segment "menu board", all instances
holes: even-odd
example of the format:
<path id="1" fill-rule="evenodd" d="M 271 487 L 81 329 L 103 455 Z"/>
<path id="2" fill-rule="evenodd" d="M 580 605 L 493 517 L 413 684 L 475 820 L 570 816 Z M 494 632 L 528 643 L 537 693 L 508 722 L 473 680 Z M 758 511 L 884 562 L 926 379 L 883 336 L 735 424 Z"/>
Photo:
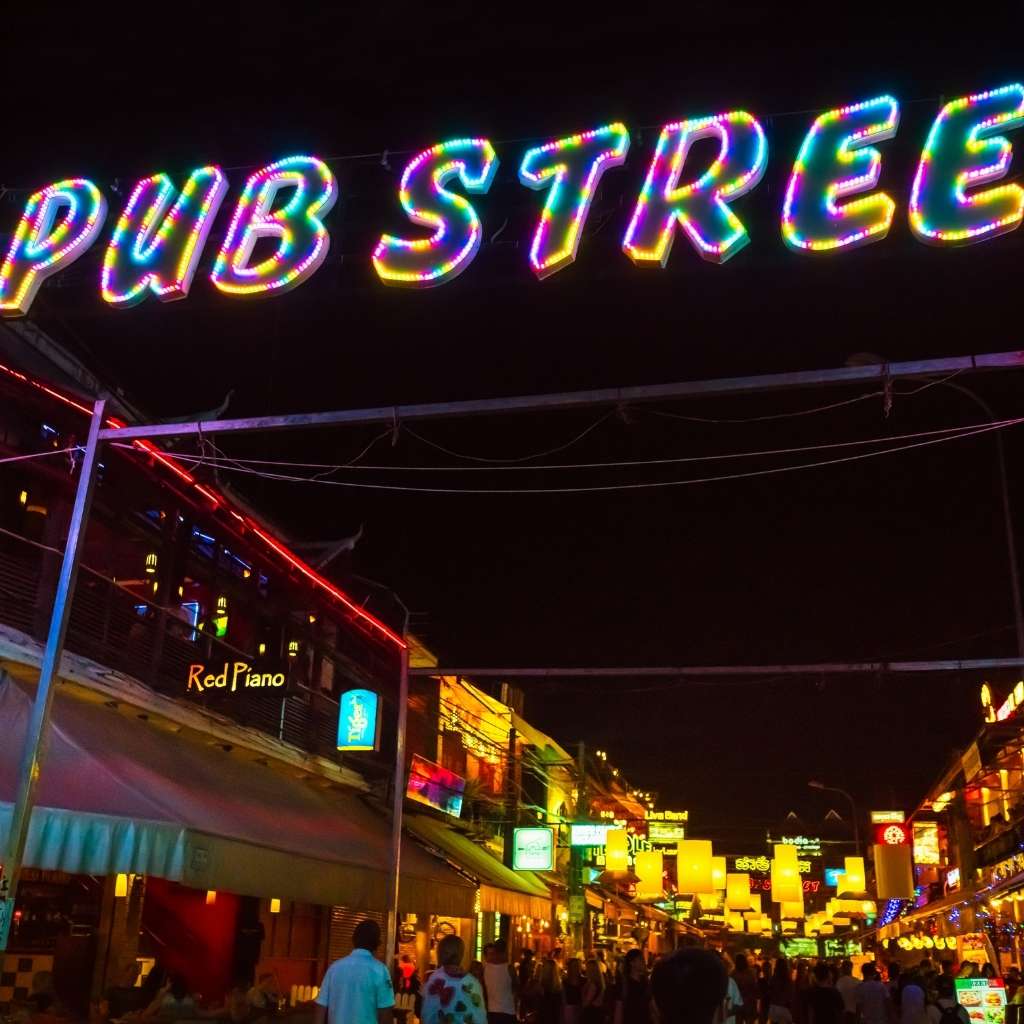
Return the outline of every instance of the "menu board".
<path id="1" fill-rule="evenodd" d="M 964 1007 L 973 1024 L 1005 1024 L 1006 1012 L 1006 990 L 1002 979 L 972 978 L 968 979 L 956 979 L 955 984 L 957 1001 Z"/>

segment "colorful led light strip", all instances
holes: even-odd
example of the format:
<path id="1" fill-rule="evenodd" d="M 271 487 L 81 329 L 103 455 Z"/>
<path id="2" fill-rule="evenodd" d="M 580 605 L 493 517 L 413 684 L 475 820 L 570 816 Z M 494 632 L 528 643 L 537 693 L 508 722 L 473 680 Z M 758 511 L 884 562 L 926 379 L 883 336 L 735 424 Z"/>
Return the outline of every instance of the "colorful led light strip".
<path id="1" fill-rule="evenodd" d="M 0 272 L 0 315 L 14 317 L 26 315 L 39 288 L 48 277 L 74 262 L 88 249 L 100 230 L 106 213 L 106 202 L 96 185 L 87 179 L 73 178 L 50 184 L 29 197 Z M 66 208 L 60 223 L 54 224 L 61 207 Z"/>
<path id="2" fill-rule="evenodd" d="M 299 155 L 279 160 L 258 170 L 247 180 L 211 274 L 214 285 L 224 293 L 242 297 L 258 297 L 290 290 L 307 280 L 323 262 L 329 249 L 329 235 L 321 219 L 329 213 L 337 197 L 337 183 L 328 165 L 315 156 Z M 262 238 L 277 238 L 278 245 L 274 254 L 255 266 L 249 264 L 255 245 Z M 285 205 L 274 212 L 273 208 L 278 191 L 291 187 L 292 193 Z"/>
<path id="3" fill-rule="evenodd" d="M 881 167 L 881 154 L 871 143 L 891 139 L 896 133 L 899 121 L 899 103 L 893 96 L 884 95 L 863 102 L 826 112 L 817 117 L 804 139 L 788 183 L 782 217 L 782 233 L 787 246 L 802 251 L 821 252 L 879 241 L 887 235 L 896 205 L 888 194 L 879 191 L 839 206 L 837 199 L 867 191 L 877 186 Z"/>
<path id="4" fill-rule="evenodd" d="M 165 454 L 148 440 L 138 439 L 132 442 L 133 446 L 162 465 L 186 484 L 193 486 L 199 493 L 232 516 L 239 524 L 252 532 L 268 547 L 319 588 L 337 600 L 356 617 L 399 647 L 404 649 L 407 645 L 400 636 L 364 609 L 336 586 L 321 576 L 269 534 L 254 520 L 240 514 L 230 506 L 226 500 L 211 489 L 199 483 L 172 458 Z M 91 408 L 39 381 L 34 380 L 23 373 L 0 363 L 0 371 L 13 379 L 36 389 L 86 416 L 92 416 Z M 107 427 L 117 429 L 128 426 L 123 420 L 110 416 L 105 421 Z"/>
<path id="5" fill-rule="evenodd" d="M 968 194 L 967 189 L 1004 178 L 1010 164 L 1013 146 L 1001 133 L 1024 125 L 1024 85 L 1017 83 L 954 100 L 943 107 L 931 127 L 916 173 L 912 189 L 909 214 L 911 228 L 918 240 L 940 245 L 974 242 L 1011 231 L 1020 225 L 1024 211 L 1024 189 L 1014 183 Z"/>
<path id="6" fill-rule="evenodd" d="M 542 279 L 572 263 L 576 257 L 583 226 L 599 181 L 605 170 L 624 164 L 629 148 L 629 132 L 623 124 L 617 122 L 587 132 L 566 137 L 529 150 L 524 154 L 519 173 L 520 181 L 532 189 L 549 188 L 548 196 L 534 236 L 529 258 L 532 269 Z"/>
<path id="7" fill-rule="evenodd" d="M 450 179 L 457 177 L 465 190 L 472 194 L 483 194 L 489 190 L 499 163 L 493 147 L 487 139 L 465 138 L 440 143 L 416 155 L 404 169 L 399 190 L 399 201 L 412 222 L 435 229 L 430 237 L 422 239 L 403 239 L 387 234 L 382 236 L 372 256 L 372 263 L 385 284 L 414 287 L 436 286 L 454 278 L 468 266 L 478 250 L 482 235 L 481 223 L 473 205 L 467 199 L 443 187 Z"/>
<path id="8" fill-rule="evenodd" d="M 126 307 L 143 301 L 150 290 L 163 302 L 186 297 L 215 216 L 227 189 L 227 180 L 218 166 L 206 166 L 193 171 L 181 192 L 177 193 L 169 176 L 160 172 L 137 183 L 118 221 L 105 255 L 102 276 L 102 296 L 111 305 Z"/>
<path id="9" fill-rule="evenodd" d="M 756 187 L 766 169 L 768 152 L 765 134 L 758 120 L 743 110 L 667 124 L 663 127 L 649 171 L 621 247 L 637 266 L 667 265 L 677 224 L 683 228 L 702 258 L 721 264 L 741 250 L 750 240 L 745 227 L 727 204 Z M 678 183 L 692 143 L 705 138 L 717 138 L 721 146 L 717 158 L 699 178 L 681 187 Z"/>

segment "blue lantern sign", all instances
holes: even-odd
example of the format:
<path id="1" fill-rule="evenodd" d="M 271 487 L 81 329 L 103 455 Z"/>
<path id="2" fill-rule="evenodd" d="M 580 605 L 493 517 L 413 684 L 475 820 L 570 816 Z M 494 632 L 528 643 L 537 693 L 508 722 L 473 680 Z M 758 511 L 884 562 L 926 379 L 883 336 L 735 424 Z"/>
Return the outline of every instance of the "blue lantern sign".
<path id="1" fill-rule="evenodd" d="M 355 689 L 343 692 L 340 699 L 337 739 L 337 750 L 342 751 L 379 751 L 380 733 L 380 702 L 378 693 L 364 689 Z"/>

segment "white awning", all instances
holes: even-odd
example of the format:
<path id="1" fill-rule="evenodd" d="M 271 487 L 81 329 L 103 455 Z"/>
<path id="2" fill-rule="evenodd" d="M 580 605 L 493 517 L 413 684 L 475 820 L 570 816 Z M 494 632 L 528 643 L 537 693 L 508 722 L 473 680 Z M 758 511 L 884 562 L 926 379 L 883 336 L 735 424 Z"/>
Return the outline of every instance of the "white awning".
<path id="1" fill-rule="evenodd" d="M 296 776 L 194 736 L 172 731 L 101 703 L 80 700 L 58 691 L 53 704 L 48 749 L 37 790 L 25 864 L 37 868 L 103 875 L 122 872 L 157 875 L 193 887 L 382 911 L 387 901 L 387 866 L 390 860 L 390 822 L 349 791 Z M 468 917 L 473 915 L 474 886 L 409 839 L 403 845 L 400 903 L 402 911 Z M 6 844 L 20 758 L 31 702 L 30 687 L 0 674 L 0 846 Z"/>

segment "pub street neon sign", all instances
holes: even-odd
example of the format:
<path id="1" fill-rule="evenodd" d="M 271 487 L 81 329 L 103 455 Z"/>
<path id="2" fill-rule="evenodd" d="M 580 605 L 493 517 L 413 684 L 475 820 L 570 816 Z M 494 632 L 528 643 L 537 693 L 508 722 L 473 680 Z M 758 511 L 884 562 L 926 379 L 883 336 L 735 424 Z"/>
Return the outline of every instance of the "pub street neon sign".
<path id="1" fill-rule="evenodd" d="M 721 265 L 744 248 L 751 238 L 731 204 L 757 186 L 768 164 L 768 142 L 761 122 L 750 112 L 729 110 L 667 123 L 661 130 L 620 247 L 637 267 L 666 267 L 676 237 L 683 233 L 701 258 Z M 1006 134 L 1024 125 L 1024 85 L 1014 83 L 945 102 L 930 126 L 905 209 L 913 235 L 922 242 L 942 247 L 985 240 L 1019 228 L 1024 214 L 1024 188 L 1014 183 L 994 184 L 1006 176 L 1013 152 Z M 783 242 L 796 252 L 827 253 L 877 242 L 886 237 L 899 204 L 878 186 L 883 156 L 879 146 L 897 135 L 900 101 L 884 94 L 824 112 L 813 120 L 796 156 L 780 209 Z M 324 261 L 331 241 L 324 220 L 338 197 L 337 181 L 328 164 L 314 155 L 293 155 L 261 167 L 246 179 L 209 277 L 217 291 L 239 299 L 272 296 L 303 284 Z M 483 137 L 443 141 L 417 154 L 403 170 L 397 199 L 415 229 L 410 238 L 383 233 L 369 258 L 383 284 L 421 288 L 442 285 L 467 269 L 478 251 L 484 232 L 471 197 L 489 192 L 499 163 L 494 145 Z M 221 168 L 210 165 L 195 169 L 182 184 L 159 172 L 137 182 L 118 218 L 102 260 L 100 287 L 104 301 L 117 308 L 131 306 L 153 296 L 164 302 L 186 298 L 229 183 Z M 616 122 L 530 148 L 521 158 L 517 175 L 523 185 L 546 195 L 528 252 L 529 265 L 541 280 L 566 268 L 575 260 L 590 206 L 604 173 L 625 164 L 631 142 L 627 126 Z M 72 178 L 49 184 L 30 195 L 0 270 L 0 315 L 25 316 L 42 282 L 78 259 L 98 238 L 108 209 L 104 195 L 88 178 Z M 692 144 L 705 138 L 717 144 L 718 154 L 709 166 L 693 166 Z M 272 254 L 253 259 L 259 242 L 271 242 Z"/>

